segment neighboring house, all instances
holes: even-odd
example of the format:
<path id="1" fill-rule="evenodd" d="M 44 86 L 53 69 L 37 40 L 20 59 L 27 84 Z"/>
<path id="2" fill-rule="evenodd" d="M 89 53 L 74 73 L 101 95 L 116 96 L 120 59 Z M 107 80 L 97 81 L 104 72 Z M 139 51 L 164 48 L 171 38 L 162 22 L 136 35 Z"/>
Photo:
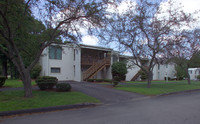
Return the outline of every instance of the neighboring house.
<path id="1" fill-rule="evenodd" d="M 190 77 L 191 80 L 197 80 L 197 76 L 200 75 L 200 68 L 189 68 L 188 70 Z"/>
<path id="2" fill-rule="evenodd" d="M 169 63 L 165 64 L 156 64 L 153 70 L 153 80 L 165 80 L 165 77 L 169 77 L 170 79 L 174 79 L 175 77 L 176 72 L 175 69 L 175 64 L 173 63 Z"/>
<path id="3" fill-rule="evenodd" d="M 175 72 L 176 74 L 175 68 L 175 64 L 173 63 L 169 63 L 167 64 L 157 64 L 154 66 L 153 73 L 153 80 L 165 80 L 165 77 L 168 77 L 172 79 L 175 78 Z M 138 73 L 142 70 L 137 66 L 133 66 L 128 68 L 128 73 L 126 75 L 126 80 L 129 81 L 141 80 L 140 78 L 140 74 Z M 130 62 L 128 62 L 127 65 L 131 65 L 129 66 L 134 65 Z M 148 64 L 143 65 L 147 68 L 148 68 Z"/>
<path id="4" fill-rule="evenodd" d="M 81 81 L 86 80 L 90 78 L 103 79 L 112 79 L 111 67 L 112 63 L 120 61 L 127 61 L 127 66 L 128 65 L 131 64 L 128 60 L 129 57 L 125 56 L 122 56 L 117 52 L 112 49 L 101 47 L 92 46 L 79 44 L 65 43 L 67 44 L 54 44 L 48 47 L 44 50 L 40 59 L 40 63 L 42 67 L 41 75 L 44 76 L 54 76 L 58 78 L 58 80 L 68 80 Z M 166 75 L 166 72 L 168 77 L 174 77 L 174 66 L 169 65 L 168 67 L 164 65 L 160 65 L 160 68 L 156 65 L 153 72 L 154 76 L 153 77 L 154 80 L 163 80 Z M 126 76 L 126 80 L 129 81 L 133 80 L 133 79 L 137 78 L 140 68 L 136 66 L 132 66 L 134 67 L 128 69 L 128 72 Z"/>

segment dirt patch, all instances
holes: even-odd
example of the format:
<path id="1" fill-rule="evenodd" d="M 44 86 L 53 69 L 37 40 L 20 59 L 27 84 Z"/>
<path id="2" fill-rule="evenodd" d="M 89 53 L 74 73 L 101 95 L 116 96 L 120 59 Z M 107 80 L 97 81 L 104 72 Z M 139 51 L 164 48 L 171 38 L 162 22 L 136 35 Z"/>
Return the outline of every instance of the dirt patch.
<path id="1" fill-rule="evenodd" d="M 3 86 L 1 87 L 0 88 L 12 88 L 8 86 Z"/>

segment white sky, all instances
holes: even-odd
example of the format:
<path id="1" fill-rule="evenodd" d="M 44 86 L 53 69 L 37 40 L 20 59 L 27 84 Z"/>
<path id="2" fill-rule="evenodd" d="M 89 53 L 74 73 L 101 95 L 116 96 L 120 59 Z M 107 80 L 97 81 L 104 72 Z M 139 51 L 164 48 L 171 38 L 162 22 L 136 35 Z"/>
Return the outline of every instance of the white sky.
<path id="1" fill-rule="evenodd" d="M 99 41 L 97 37 L 88 35 L 86 35 L 82 37 L 82 43 L 84 44 L 96 46 L 98 45 L 98 41 Z"/>
<path id="2" fill-rule="evenodd" d="M 181 4 L 183 7 L 183 9 L 185 12 L 192 13 L 197 10 L 200 10 L 199 4 L 200 6 L 200 0 L 173 0 L 177 2 L 177 4 L 180 3 L 181 3 Z M 82 38 L 82 42 L 83 44 L 92 45 L 99 45 L 98 42 L 99 41 L 98 38 L 94 37 L 96 36 L 91 36 L 85 33 L 84 29 L 83 28 L 84 37 Z M 130 1 L 133 1 L 131 0 L 126 0 L 122 1 L 120 5 L 118 5 L 120 6 L 114 9 L 114 7 L 109 7 L 111 8 L 106 11 L 112 12 L 116 12 L 116 9 L 119 13 L 123 13 L 129 6 L 130 5 Z M 194 26 L 199 27 L 200 27 L 200 20 L 199 18 L 199 23 Z"/>
<path id="3" fill-rule="evenodd" d="M 82 38 L 82 42 L 80 42 L 87 45 L 91 45 L 98 46 L 99 44 L 98 43 L 99 41 L 97 37 L 88 35 L 86 34 L 86 30 L 84 29 L 80 29 L 85 36 Z M 112 6 L 111 5 L 109 9 L 107 9 L 108 12 L 112 12 L 113 13 L 117 11 L 117 12 L 122 13 L 126 11 L 131 3 L 129 2 L 132 0 L 123 0 L 117 8 L 116 8 Z"/>

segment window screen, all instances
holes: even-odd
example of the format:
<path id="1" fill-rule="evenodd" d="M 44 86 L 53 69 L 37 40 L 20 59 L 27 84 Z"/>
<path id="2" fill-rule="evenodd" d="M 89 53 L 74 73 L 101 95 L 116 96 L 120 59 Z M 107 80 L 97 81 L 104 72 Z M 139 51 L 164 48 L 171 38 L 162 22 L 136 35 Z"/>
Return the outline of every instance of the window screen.
<path id="1" fill-rule="evenodd" d="M 52 59 L 56 59 L 61 60 L 62 58 L 62 48 L 59 46 L 50 46 L 49 49 L 49 58 Z"/>
<path id="2" fill-rule="evenodd" d="M 51 67 L 51 73 L 60 73 L 61 72 L 60 68 L 56 67 Z"/>

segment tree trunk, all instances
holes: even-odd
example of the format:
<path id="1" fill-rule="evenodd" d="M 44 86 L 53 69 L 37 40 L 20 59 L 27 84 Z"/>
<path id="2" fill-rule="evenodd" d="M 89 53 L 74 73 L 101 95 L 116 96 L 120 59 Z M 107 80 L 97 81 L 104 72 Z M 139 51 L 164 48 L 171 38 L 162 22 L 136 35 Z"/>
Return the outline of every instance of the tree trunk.
<path id="1" fill-rule="evenodd" d="M 153 74 L 151 71 L 148 73 L 148 79 L 147 88 L 150 88 L 151 87 L 151 83 Z"/>
<path id="2" fill-rule="evenodd" d="M 187 77 L 187 81 L 189 85 L 191 84 L 189 70 L 188 72 L 188 68 L 186 68 Z"/>
<path id="3" fill-rule="evenodd" d="M 20 74 L 21 78 L 23 82 L 24 88 L 24 97 L 28 98 L 32 97 L 32 89 L 31 80 L 30 73 L 26 68 L 22 73 L 24 74 Z"/>
<path id="4" fill-rule="evenodd" d="M 4 77 L 5 75 L 7 79 L 7 58 L 4 54 L 2 57 L 2 74 Z"/>

